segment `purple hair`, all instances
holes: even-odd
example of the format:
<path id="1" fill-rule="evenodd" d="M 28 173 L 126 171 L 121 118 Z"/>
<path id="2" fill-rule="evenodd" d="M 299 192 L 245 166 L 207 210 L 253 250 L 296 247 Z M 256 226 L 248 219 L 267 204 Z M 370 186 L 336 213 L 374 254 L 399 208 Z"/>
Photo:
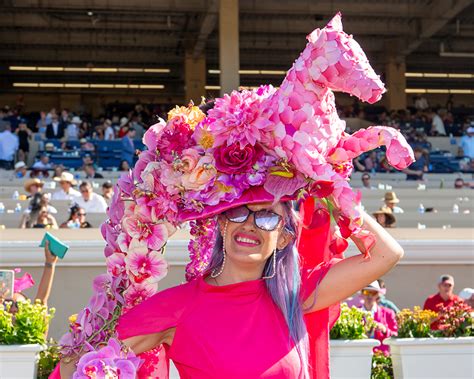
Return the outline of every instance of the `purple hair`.
<path id="1" fill-rule="evenodd" d="M 277 256 L 276 273 L 274 277 L 265 280 L 267 289 L 273 300 L 283 313 L 289 330 L 289 335 L 297 350 L 301 363 L 304 378 L 309 378 L 308 363 L 308 335 L 305 322 L 303 316 L 303 310 L 300 298 L 301 276 L 299 262 L 299 255 L 296 246 L 297 224 L 297 216 L 290 202 L 281 202 L 286 214 L 285 225 L 284 229 L 295 237 L 291 241 L 284 249 L 277 252 Z M 221 267 L 223 259 L 222 249 L 223 245 L 223 239 L 219 231 L 218 233 L 209 265 L 203 276 L 209 275 L 212 271 Z M 267 260 L 264 269 L 263 276 L 269 276 L 273 274 L 272 260 L 273 256 Z"/>

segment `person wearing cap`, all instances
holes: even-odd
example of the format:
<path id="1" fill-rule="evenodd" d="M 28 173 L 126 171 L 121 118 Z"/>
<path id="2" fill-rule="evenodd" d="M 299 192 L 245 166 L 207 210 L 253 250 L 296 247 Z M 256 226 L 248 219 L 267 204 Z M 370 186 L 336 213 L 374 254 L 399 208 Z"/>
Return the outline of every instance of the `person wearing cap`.
<path id="1" fill-rule="evenodd" d="M 26 180 L 24 184 L 24 189 L 29 195 L 29 197 L 33 196 L 37 193 L 41 192 L 44 185 L 44 182 L 37 178 L 33 178 Z"/>
<path id="2" fill-rule="evenodd" d="M 474 123 L 471 123 L 471 126 L 467 128 L 466 133 L 466 135 L 462 136 L 460 140 L 459 149 L 459 155 L 462 156 L 466 156 L 472 159 L 474 159 Z"/>
<path id="3" fill-rule="evenodd" d="M 14 167 L 15 171 L 15 177 L 18 178 L 22 178 L 26 177 L 27 173 L 27 166 L 24 161 L 20 161 L 16 163 Z"/>
<path id="4" fill-rule="evenodd" d="M 395 192 L 391 191 L 385 193 L 383 200 L 385 205 L 381 208 L 385 208 L 385 207 L 390 209 L 392 213 L 396 214 L 399 213 L 404 213 L 404 210 L 400 207 L 395 204 L 397 204 L 401 203 Z"/>
<path id="5" fill-rule="evenodd" d="M 78 140 L 79 128 L 79 127 L 82 122 L 81 118 L 77 116 L 74 116 L 70 121 L 66 129 L 66 136 L 68 141 L 74 141 Z"/>
<path id="6" fill-rule="evenodd" d="M 9 123 L 5 125 L 5 130 L 0 133 L 0 169 L 4 169 L 9 170 L 13 169 L 13 165 L 15 158 L 17 152 L 19 147 L 19 140 L 17 136 L 11 132 L 11 126 Z"/>
<path id="7" fill-rule="evenodd" d="M 94 145 L 85 138 L 81 138 L 80 141 L 80 149 L 83 151 L 94 151 L 95 149 Z"/>
<path id="8" fill-rule="evenodd" d="M 438 312 L 441 306 L 447 307 L 451 307 L 456 301 L 462 301 L 462 299 L 453 293 L 454 287 L 454 277 L 448 274 L 444 274 L 439 277 L 438 282 L 438 293 L 432 295 L 427 298 L 424 304 L 423 309 Z M 432 326 L 433 329 L 436 329 L 436 322 Z"/>
<path id="9" fill-rule="evenodd" d="M 378 281 L 375 281 L 362 289 L 361 293 L 363 300 L 363 304 L 361 308 L 371 313 L 373 317 L 375 325 L 371 331 L 370 338 L 378 339 L 381 343 L 381 345 L 374 348 L 374 351 L 381 351 L 385 353 L 389 353 L 389 346 L 383 344 L 383 340 L 393 335 L 397 335 L 398 327 L 396 320 L 396 316 L 394 311 L 379 304 L 380 297 L 385 291 L 381 289 Z"/>
<path id="10" fill-rule="evenodd" d="M 395 312 L 395 314 L 399 313 L 401 311 L 400 310 L 394 302 L 386 298 L 387 289 L 385 283 L 383 279 L 378 279 L 379 287 L 380 285 L 381 291 L 379 297 L 378 303 L 382 306 L 386 308 L 390 309 Z"/>
<path id="11" fill-rule="evenodd" d="M 127 134 L 129 127 L 129 119 L 126 117 L 122 117 L 120 120 L 120 124 L 118 133 L 117 137 L 121 139 L 122 138 Z"/>
<path id="12" fill-rule="evenodd" d="M 92 185 L 88 182 L 82 182 L 79 187 L 81 197 L 78 197 L 75 201 L 76 204 L 83 209 L 88 213 L 105 213 L 107 209 L 107 204 L 103 197 L 93 192 Z"/>
<path id="13" fill-rule="evenodd" d="M 375 219 L 379 224 L 385 228 L 391 228 L 395 227 L 396 221 L 396 219 L 392 212 L 390 208 L 386 207 L 383 207 L 378 210 L 377 211 L 372 213 Z"/>
<path id="14" fill-rule="evenodd" d="M 19 142 L 18 156 L 18 160 L 22 161 L 26 161 L 27 159 L 30 147 L 29 142 L 32 138 L 33 132 L 28 128 L 26 119 L 21 118 L 19 123 L 19 127 L 15 130 L 15 134 L 18 136 Z"/>
<path id="15" fill-rule="evenodd" d="M 53 193 L 52 198 L 54 200 L 65 200 L 69 201 L 74 202 L 82 196 L 79 192 L 72 187 L 77 184 L 72 173 L 67 172 L 63 172 L 59 178 L 55 178 L 54 180 L 60 183 L 61 189 Z"/>
<path id="16" fill-rule="evenodd" d="M 465 288 L 459 293 L 459 297 L 468 305 L 474 310 L 474 289 L 472 288 Z"/>
<path id="17" fill-rule="evenodd" d="M 134 158 L 135 154 L 135 149 L 134 140 L 136 133 L 135 129 L 131 128 L 130 127 L 126 135 L 122 138 L 122 145 L 121 160 L 126 160 L 131 168 L 133 165 Z"/>

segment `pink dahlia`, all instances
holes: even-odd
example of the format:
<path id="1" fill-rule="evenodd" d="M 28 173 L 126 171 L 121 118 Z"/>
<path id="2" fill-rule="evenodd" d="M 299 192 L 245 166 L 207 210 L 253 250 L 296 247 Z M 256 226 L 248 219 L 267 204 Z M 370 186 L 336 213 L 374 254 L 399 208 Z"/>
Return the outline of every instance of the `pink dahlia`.
<path id="1" fill-rule="evenodd" d="M 214 108 L 208 111 L 208 117 L 202 122 L 208 125 L 214 137 L 214 146 L 219 146 L 225 143 L 228 145 L 239 142 L 242 148 L 247 144 L 255 145 L 255 143 L 261 139 L 261 130 L 268 126 L 267 124 L 260 119 L 261 111 L 261 103 L 274 92 L 274 88 L 270 86 L 263 86 L 256 90 L 251 90 L 233 91 L 230 95 L 226 94 L 221 98 L 216 99 Z"/>

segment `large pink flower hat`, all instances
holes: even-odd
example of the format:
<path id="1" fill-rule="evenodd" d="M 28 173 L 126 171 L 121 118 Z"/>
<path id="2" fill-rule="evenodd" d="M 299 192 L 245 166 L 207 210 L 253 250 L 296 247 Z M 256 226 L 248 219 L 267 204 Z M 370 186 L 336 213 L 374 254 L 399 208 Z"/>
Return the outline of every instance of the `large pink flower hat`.
<path id="1" fill-rule="evenodd" d="M 235 91 L 215 100 L 214 107 L 205 114 L 196 106 L 177 107 L 169 112 L 167 120 L 149 127 L 142 140 L 148 149 L 141 153 L 133 170 L 120 178 L 108 212 L 109 220 L 101 228 L 107 244 L 105 250 L 108 272 L 94 281 L 95 293 L 90 303 L 78 316 L 70 331 L 62 340 L 63 352 L 67 354 L 86 348 L 92 350 L 105 340 L 114 336 L 113 325 L 118 315 L 156 292 L 158 281 L 166 275 L 167 266 L 162 254 L 168 237 L 185 222 L 190 221 L 192 237 L 189 246 L 191 261 L 187 267 L 186 278 L 191 280 L 205 271 L 211 255 L 215 238 L 216 215 L 230 208 L 243 204 L 284 200 L 301 200 L 314 196 L 319 207 L 338 210 L 333 230 L 332 243 L 355 235 L 365 242 L 367 255 L 374 239 L 361 228 L 362 220 L 356 206 L 361 196 L 350 188 L 349 179 L 353 168 L 351 160 L 364 152 L 385 145 L 389 163 L 398 169 L 404 169 L 414 160 L 413 152 L 401 134 L 391 127 L 375 126 L 348 135 L 345 131 L 345 124 L 337 115 L 333 91 L 343 91 L 371 103 L 378 101 L 386 89 L 372 68 L 358 43 L 342 30 L 341 15 L 337 14 L 324 29 L 316 29 L 307 37 L 308 43 L 287 74 L 280 87 L 262 86 L 258 89 Z"/>

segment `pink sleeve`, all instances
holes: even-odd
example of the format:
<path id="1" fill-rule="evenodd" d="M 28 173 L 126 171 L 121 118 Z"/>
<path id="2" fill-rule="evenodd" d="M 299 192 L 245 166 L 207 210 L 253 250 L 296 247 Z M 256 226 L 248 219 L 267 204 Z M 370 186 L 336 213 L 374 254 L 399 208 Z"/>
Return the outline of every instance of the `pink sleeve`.
<path id="1" fill-rule="evenodd" d="M 123 340 L 135 336 L 156 333 L 177 326 L 182 315 L 190 299 L 190 292 L 194 286 L 192 283 L 188 283 L 161 291 L 131 309 L 120 317 L 117 324 L 116 329 L 119 338 Z"/>
<path id="2" fill-rule="evenodd" d="M 320 263 L 319 265 L 313 268 L 309 269 L 302 269 L 301 278 L 301 298 L 303 302 L 314 292 L 321 281 L 325 276 L 332 266 L 341 260 L 341 259 L 334 258 L 329 261 Z"/>

